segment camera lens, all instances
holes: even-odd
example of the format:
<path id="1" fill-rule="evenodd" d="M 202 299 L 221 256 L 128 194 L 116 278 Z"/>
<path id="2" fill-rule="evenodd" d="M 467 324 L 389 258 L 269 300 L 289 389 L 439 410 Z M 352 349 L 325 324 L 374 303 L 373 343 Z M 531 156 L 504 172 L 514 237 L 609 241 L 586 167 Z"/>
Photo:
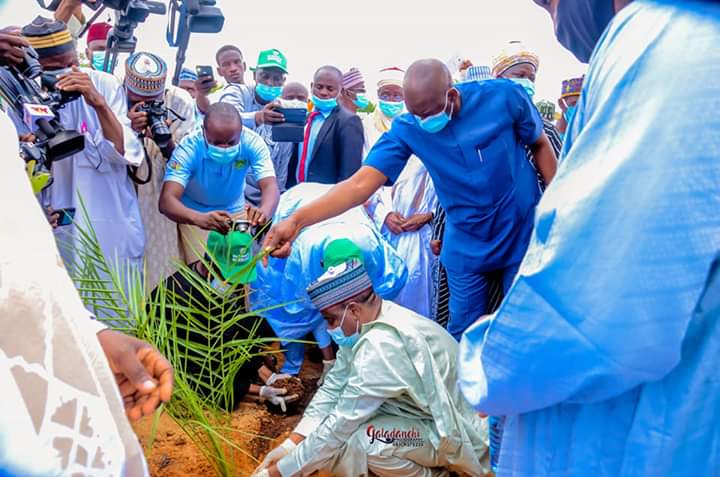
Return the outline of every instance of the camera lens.
<path id="1" fill-rule="evenodd" d="M 169 129 L 162 119 L 158 119 L 156 116 L 150 126 L 153 139 L 159 147 L 164 148 L 168 145 L 171 139 L 171 133 Z"/>
<path id="2" fill-rule="evenodd" d="M 18 71 L 23 75 L 28 78 L 33 79 L 39 76 L 42 72 L 42 66 L 40 65 L 36 51 L 33 48 L 27 47 L 23 49 L 24 57 L 22 63 L 18 67 Z"/>

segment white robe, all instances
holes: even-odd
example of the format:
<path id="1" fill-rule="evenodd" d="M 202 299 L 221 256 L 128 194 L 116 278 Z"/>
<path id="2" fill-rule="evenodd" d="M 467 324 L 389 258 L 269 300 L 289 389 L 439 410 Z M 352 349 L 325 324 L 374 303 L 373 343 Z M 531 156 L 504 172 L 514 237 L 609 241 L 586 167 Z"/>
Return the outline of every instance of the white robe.
<path id="1" fill-rule="evenodd" d="M 83 68 L 117 117 L 123 128 L 125 155 L 119 154 L 112 143 L 104 137 L 97 114 L 82 98 L 67 104 L 60 112 L 60 118 L 64 127 L 77 130 L 85 136 L 85 149 L 71 157 L 52 163 L 53 183 L 49 189 L 49 205 L 54 209 L 73 207 L 76 211 L 75 221 L 87 230 L 83 217 L 81 197 L 103 253 L 110 264 L 125 266 L 141 267 L 144 248 L 144 234 L 136 192 L 127 172 L 127 165 L 137 166 L 142 162 L 144 155 L 141 143 L 132 129 L 127 114 L 127 102 L 124 90 L 118 80 L 110 74 Z M 73 225 L 56 228 L 56 237 L 66 264 L 70 265 L 77 259 L 75 252 L 79 246 Z"/>
<path id="2" fill-rule="evenodd" d="M 146 184 L 138 186 L 138 193 L 140 210 L 145 232 L 145 281 L 148 289 L 152 289 L 162 280 L 174 273 L 181 257 L 178 241 L 178 228 L 177 224 L 159 212 L 158 203 L 164 179 L 167 160 L 163 155 L 156 143 L 151 138 L 144 138 L 145 146 L 153 168 L 151 181 Z M 170 127 L 175 145 L 179 144 L 181 139 L 196 125 L 192 99 L 187 92 L 171 85 L 165 92 L 165 105 L 186 119 L 184 121 L 176 118 L 171 113 L 171 118 L 175 119 Z M 144 179 L 148 173 L 148 162 L 144 161 L 138 172 L 138 176 Z"/>
<path id="3" fill-rule="evenodd" d="M 486 474 L 486 426 L 464 399 L 457 384 L 456 364 L 458 343 L 439 325 L 389 301 L 384 301 L 380 315 L 375 321 L 362 325 L 358 342 L 353 347 L 340 347 L 335 364 L 306 410 L 294 432 L 307 437 L 293 452 L 278 462 L 278 469 L 284 477 L 309 474 L 318 469 L 329 470 L 334 476 L 366 476 L 370 473 L 382 476 L 415 476 L 447 475 L 448 469 L 475 477 Z"/>
<path id="4" fill-rule="evenodd" d="M 393 301 L 412 310 L 425 317 L 431 317 L 433 293 L 432 268 L 436 259 L 430 248 L 432 229 L 431 224 L 427 224 L 417 231 L 394 235 L 383 223 L 390 212 L 396 212 L 407 218 L 419 213 L 433 213 L 437 204 L 437 199 L 432 181 L 424 165 L 416 156 L 411 156 L 393 187 L 384 187 L 371 197 L 366 206 L 368 213 L 386 238 L 404 260 L 408 270 L 408 279 L 404 288 Z M 377 110 L 376 113 L 365 118 L 364 124 L 367 146 L 371 147 L 388 127 L 388 119 Z"/>
<path id="5" fill-rule="evenodd" d="M 0 163 L 0 196 L 8 206 L 0 209 L 0 220 L 4 227 L 0 242 L 0 379 L 3 394 L 0 412 L 0 472 L 4 475 L 43 476 L 49 475 L 140 476 L 148 474 L 143 452 L 127 420 L 116 384 L 96 336 L 102 325 L 90 318 L 60 261 L 49 225 L 32 192 L 17 151 L 17 134 L 4 113 L 0 112 L 0 142 L 5 145 L 7 153 Z"/>

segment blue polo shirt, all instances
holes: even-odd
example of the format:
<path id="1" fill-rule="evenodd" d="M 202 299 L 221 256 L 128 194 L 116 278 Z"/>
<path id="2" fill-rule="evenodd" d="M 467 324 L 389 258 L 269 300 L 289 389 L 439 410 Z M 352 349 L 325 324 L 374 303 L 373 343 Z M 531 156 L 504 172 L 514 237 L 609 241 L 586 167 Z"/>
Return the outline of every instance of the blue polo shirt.
<path id="1" fill-rule="evenodd" d="M 244 196 L 245 180 L 248 168 L 252 168 L 253 176 L 259 180 L 269 177 L 276 177 L 269 150 L 263 139 L 256 133 L 244 127 L 241 134 L 241 145 L 237 158 L 229 164 L 220 164 L 207 158 L 207 145 L 202 129 L 198 129 L 184 138 L 176 148 L 167 166 L 164 180 L 179 183 L 185 188 L 181 201 L 187 207 L 200 212 L 207 212 L 215 210 L 222 210 L 232 213 L 241 211 L 244 207 Z"/>
<path id="2" fill-rule="evenodd" d="M 456 85 L 461 97 L 461 108 L 444 129 L 434 134 L 424 131 L 409 112 L 396 118 L 390 130 L 382 136 L 368 154 L 364 164 L 379 170 L 393 183 L 404 168 L 409 157 L 414 154 L 424 163 L 432 179 L 440 202 L 446 212 L 446 226 L 441 259 L 448 270 L 460 272 L 483 272 L 501 269 L 519 262 L 525 253 L 532 229 L 534 208 L 540 197 L 536 173 L 527 159 L 523 144 L 534 145 L 543 131 L 543 120 L 522 87 L 508 80 L 481 81 Z"/>

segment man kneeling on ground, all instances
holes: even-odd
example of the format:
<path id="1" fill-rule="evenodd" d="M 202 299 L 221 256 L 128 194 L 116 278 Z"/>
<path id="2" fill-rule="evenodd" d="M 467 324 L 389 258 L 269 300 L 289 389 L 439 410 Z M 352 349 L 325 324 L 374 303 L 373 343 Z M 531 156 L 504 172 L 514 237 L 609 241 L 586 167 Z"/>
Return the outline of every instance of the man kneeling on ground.
<path id="1" fill-rule="evenodd" d="M 458 346 L 455 340 L 439 325 L 376 295 L 363 263 L 355 258 L 330 267 L 308 290 L 309 296 L 327 321 L 330 335 L 339 346 L 336 362 L 306 410 L 303 418 L 289 438 L 267 456 L 254 475 L 260 477 L 307 475 L 322 468 L 337 476 L 356 476 L 372 474 L 380 476 L 417 476 L 448 475 L 449 471 L 463 472 L 472 476 L 483 476 L 486 471 L 486 426 L 464 400 L 457 385 L 456 364 Z"/>

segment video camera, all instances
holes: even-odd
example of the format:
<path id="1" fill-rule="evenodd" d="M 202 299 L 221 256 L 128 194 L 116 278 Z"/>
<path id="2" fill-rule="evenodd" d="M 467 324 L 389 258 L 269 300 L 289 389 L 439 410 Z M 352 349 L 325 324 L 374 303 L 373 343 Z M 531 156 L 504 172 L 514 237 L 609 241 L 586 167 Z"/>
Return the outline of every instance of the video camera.
<path id="1" fill-rule="evenodd" d="M 133 33 L 138 24 L 144 22 L 149 14 L 166 14 L 165 2 L 145 0 L 82 0 L 83 4 L 96 11 L 89 20 L 79 36 L 83 35 L 92 23 L 96 21 L 105 9 L 110 8 L 118 13 L 106 47 L 110 55 L 106 55 L 103 71 L 114 71 L 118 53 L 134 53 L 138 42 Z M 191 33 L 218 33 L 223 29 L 225 17 L 216 5 L 216 0 L 169 0 L 167 39 L 169 46 L 178 48 L 173 84 L 178 85 L 180 72 L 184 63 Z M 53 11 L 57 10 L 62 0 L 40 0 L 35 0 L 42 8 Z"/>
<path id="2" fill-rule="evenodd" d="M 141 23 L 145 21 L 150 14 L 164 15 L 167 11 L 164 2 L 148 0 L 98 0 L 94 2 L 83 0 L 83 4 L 96 11 L 80 34 L 81 37 L 93 22 L 108 8 L 116 11 L 116 18 L 112 29 L 108 37 L 106 51 L 110 52 L 106 56 L 102 71 L 114 71 L 119 53 L 133 53 L 137 45 L 137 39 L 134 35 L 135 28 Z M 37 0 L 38 4 L 47 10 L 54 11 L 59 7 L 62 0 L 53 0 L 47 5 L 44 0 Z"/>
<path id="3" fill-rule="evenodd" d="M 34 49 L 27 47 L 25 51 L 25 58 L 21 64 L 0 67 L 0 94 L 12 109 L 17 117 L 21 118 L 35 137 L 34 141 L 21 143 L 21 154 L 26 162 L 35 161 L 35 172 L 49 173 L 52 162 L 66 158 L 85 149 L 84 136 L 76 131 L 65 129 L 59 121 L 58 111 L 68 103 L 80 97 L 79 93 L 62 92 L 55 89 L 57 78 L 52 75 L 43 72 Z M 38 77 L 46 91 L 35 81 Z"/>
<path id="4" fill-rule="evenodd" d="M 191 33 L 219 33 L 224 25 L 224 16 L 221 10 L 215 6 L 216 0 L 170 0 L 170 12 L 168 18 L 168 24 L 166 36 L 169 46 L 178 48 L 174 73 L 172 83 L 177 86 L 179 82 L 179 78 L 185 59 Z"/>

